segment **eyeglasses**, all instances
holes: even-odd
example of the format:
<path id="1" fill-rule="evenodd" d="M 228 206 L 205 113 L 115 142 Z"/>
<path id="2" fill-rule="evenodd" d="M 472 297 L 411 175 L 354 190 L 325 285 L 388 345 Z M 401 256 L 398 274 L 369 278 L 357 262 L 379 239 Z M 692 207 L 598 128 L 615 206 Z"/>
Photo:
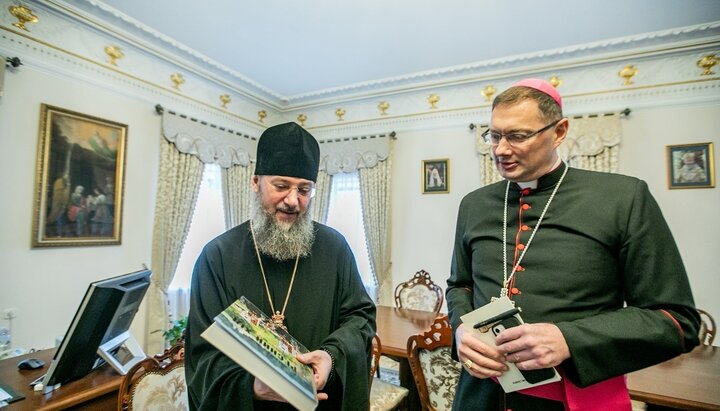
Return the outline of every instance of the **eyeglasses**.
<path id="1" fill-rule="evenodd" d="M 531 138 L 544 132 L 557 124 L 562 119 L 558 119 L 536 131 L 528 134 L 515 132 L 506 134 L 500 133 L 489 129 L 482 133 L 481 135 L 488 144 L 498 145 L 504 136 L 507 142 L 512 146 L 520 145 Z"/>
<path id="2" fill-rule="evenodd" d="M 296 190 L 298 197 L 308 198 L 312 198 L 315 193 L 315 189 L 314 185 L 306 184 L 308 185 L 291 185 L 287 183 L 283 182 L 271 182 L 270 187 L 278 194 L 285 195 L 285 196 L 289 195 L 292 190 Z"/>

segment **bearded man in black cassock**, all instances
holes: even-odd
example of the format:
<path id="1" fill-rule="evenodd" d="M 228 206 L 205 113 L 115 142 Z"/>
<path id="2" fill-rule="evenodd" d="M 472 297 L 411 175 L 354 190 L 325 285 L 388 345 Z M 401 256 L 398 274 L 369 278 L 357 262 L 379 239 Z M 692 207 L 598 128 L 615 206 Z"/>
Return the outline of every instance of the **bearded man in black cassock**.
<path id="1" fill-rule="evenodd" d="M 282 397 L 205 341 L 200 335 L 212 322 L 214 317 L 243 295 L 276 321 L 283 324 L 294 337 L 311 351 L 298 359 L 314 368 L 320 410 L 368 410 L 371 341 L 376 329 L 374 304 L 365 291 L 352 251 L 343 236 L 333 229 L 311 220 L 308 211 L 319 167 L 319 145 L 312 135 L 295 123 L 287 123 L 267 128 L 258 141 L 256 170 L 251 182 L 254 198 L 251 219 L 217 237 L 205 246 L 195 265 L 191 286 L 191 302 L 186 338 L 186 375 L 190 410 L 289 410 L 294 409 Z"/>

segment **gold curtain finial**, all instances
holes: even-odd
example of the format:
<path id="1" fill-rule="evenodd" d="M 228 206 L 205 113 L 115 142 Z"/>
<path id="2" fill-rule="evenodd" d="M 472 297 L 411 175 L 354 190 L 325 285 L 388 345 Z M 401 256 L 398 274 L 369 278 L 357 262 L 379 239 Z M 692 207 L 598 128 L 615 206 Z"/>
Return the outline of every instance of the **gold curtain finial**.
<path id="1" fill-rule="evenodd" d="M 427 97 L 427 101 L 430 105 L 430 109 L 435 109 L 437 108 L 437 104 L 440 100 L 440 96 L 434 93 Z"/>
<path id="2" fill-rule="evenodd" d="M 700 75 L 703 76 L 716 74 L 712 69 L 717 63 L 717 59 L 714 53 L 709 55 L 706 55 L 697 61 L 696 65 L 704 70 Z"/>
<path id="3" fill-rule="evenodd" d="M 297 119 L 300 123 L 301 126 L 304 127 L 306 122 L 308 118 L 306 115 L 301 113 L 302 114 L 298 115 Z"/>
<path id="4" fill-rule="evenodd" d="M 489 102 L 492 101 L 492 97 L 495 93 L 497 91 L 495 87 L 492 85 L 487 85 L 481 92 L 481 94 L 485 97 L 485 101 Z"/>
<path id="5" fill-rule="evenodd" d="M 27 7 L 23 5 L 12 5 L 8 7 L 9 12 L 19 21 L 11 25 L 26 31 L 30 31 L 24 24 L 31 23 L 36 23 L 39 21 L 38 17 L 34 15 L 32 10 Z"/>
<path id="6" fill-rule="evenodd" d="M 258 119 L 260 123 L 264 123 L 264 119 L 267 117 L 267 113 L 265 110 L 261 110 L 259 111 L 258 112 Z"/>
<path id="7" fill-rule="evenodd" d="M 109 59 L 109 64 L 113 65 L 117 65 L 116 61 L 123 58 L 124 54 L 121 49 L 117 46 L 106 46 L 104 49 L 105 53 L 108 55 Z"/>
<path id="8" fill-rule="evenodd" d="M 342 121 L 344 120 L 343 117 L 346 113 L 346 110 L 342 108 L 338 108 L 337 110 L 336 108 L 335 114 L 338 118 L 338 121 Z"/>
<path id="9" fill-rule="evenodd" d="M 628 65 L 618 72 L 618 75 L 624 79 L 623 85 L 625 85 L 625 86 L 634 84 L 635 83 L 631 80 L 639 71 L 640 70 L 633 65 Z"/>
<path id="10" fill-rule="evenodd" d="M 390 103 L 386 101 L 381 101 L 377 106 L 380 111 L 380 115 L 382 116 L 387 115 L 387 111 L 390 107 Z"/>
<path id="11" fill-rule="evenodd" d="M 220 99 L 222 108 L 227 108 L 227 104 L 228 104 L 232 101 L 230 96 L 227 94 L 222 94 L 224 95 L 220 95 L 219 98 Z"/>
<path id="12" fill-rule="evenodd" d="M 559 87 L 563 84 L 563 80 L 561 79 L 557 76 L 554 76 L 550 78 L 549 81 L 552 86 L 557 89 Z"/>
<path id="13" fill-rule="evenodd" d="M 185 80 L 182 74 L 176 72 L 170 76 L 170 78 L 173 84 L 173 88 L 179 91 L 180 89 L 180 85 L 184 84 Z"/>

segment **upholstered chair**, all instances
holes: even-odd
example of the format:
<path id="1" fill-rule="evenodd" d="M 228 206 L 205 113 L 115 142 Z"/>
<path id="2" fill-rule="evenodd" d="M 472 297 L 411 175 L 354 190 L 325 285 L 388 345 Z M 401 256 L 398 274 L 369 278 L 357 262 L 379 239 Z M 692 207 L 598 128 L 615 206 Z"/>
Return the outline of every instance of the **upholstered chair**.
<path id="1" fill-rule="evenodd" d="M 461 369 L 461 365 L 451 358 L 451 340 L 452 330 L 447 315 L 437 318 L 428 331 L 408 338 L 407 348 L 408 358 L 413 377 L 415 381 L 423 410 L 438 411 L 451 409 Z"/>
<path id="2" fill-rule="evenodd" d="M 398 385 L 392 384 L 375 377 L 375 373 L 377 372 L 382 349 L 382 345 L 379 337 L 375 335 L 373 342 L 372 358 L 370 378 L 371 389 L 370 394 L 370 411 L 389 411 L 401 408 L 409 392 L 407 389 Z"/>
<path id="3" fill-rule="evenodd" d="M 701 309 L 697 309 L 701 319 L 701 324 L 699 334 L 700 344 L 708 346 L 712 345 L 715 338 L 716 332 L 716 324 L 714 318 L 707 312 Z"/>

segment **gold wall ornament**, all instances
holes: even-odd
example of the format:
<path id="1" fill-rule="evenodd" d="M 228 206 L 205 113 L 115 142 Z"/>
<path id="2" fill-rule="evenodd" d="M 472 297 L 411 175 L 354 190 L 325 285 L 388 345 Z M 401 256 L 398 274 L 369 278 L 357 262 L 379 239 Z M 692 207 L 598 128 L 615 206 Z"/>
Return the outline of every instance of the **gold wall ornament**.
<path id="1" fill-rule="evenodd" d="M 36 23 L 39 21 L 38 17 L 33 14 L 32 10 L 27 7 L 23 5 L 12 5 L 8 7 L 9 12 L 19 21 L 11 25 L 26 31 L 30 31 L 24 24 L 31 23 Z"/>
<path id="2" fill-rule="evenodd" d="M 555 88 L 557 88 L 561 86 L 563 84 L 563 80 L 561 80 L 558 76 L 554 76 L 549 79 L 550 84 Z"/>
<path id="3" fill-rule="evenodd" d="M 700 75 L 703 76 L 716 74 L 712 69 L 717 63 L 717 59 L 714 53 L 703 57 L 697 61 L 696 65 L 704 70 Z"/>
<path id="4" fill-rule="evenodd" d="M 104 49 L 105 53 L 108 55 L 109 59 L 109 64 L 113 65 L 117 65 L 116 61 L 123 58 L 124 54 L 121 49 L 117 46 L 106 46 Z"/>
<path id="5" fill-rule="evenodd" d="M 258 119 L 260 123 L 264 123 L 264 119 L 267 117 L 267 113 L 265 110 L 261 110 L 259 111 L 258 112 Z"/>
<path id="6" fill-rule="evenodd" d="M 219 98 L 220 99 L 222 108 L 227 108 L 227 104 L 228 104 L 232 101 L 230 96 L 227 94 L 222 94 L 224 95 L 220 95 Z"/>
<path id="7" fill-rule="evenodd" d="M 631 85 L 635 83 L 631 80 L 633 76 L 635 76 L 639 71 L 640 70 L 633 65 L 628 65 L 618 72 L 618 75 L 624 79 L 623 85 Z"/>
<path id="8" fill-rule="evenodd" d="M 335 114 L 338 118 L 338 121 L 342 121 L 344 120 L 343 117 L 346 113 L 346 110 L 342 108 L 338 108 L 337 110 L 336 108 Z"/>
<path id="9" fill-rule="evenodd" d="M 385 116 L 383 115 L 387 115 L 387 111 L 390 107 L 390 103 L 386 101 L 381 101 L 377 106 L 380 111 L 380 115 Z"/>
<path id="10" fill-rule="evenodd" d="M 492 85 L 487 85 L 481 92 L 481 94 L 485 97 L 485 101 L 489 102 L 492 101 L 492 97 L 495 93 L 497 91 L 495 87 Z"/>
<path id="11" fill-rule="evenodd" d="M 180 85 L 184 84 L 185 80 L 182 74 L 180 73 L 175 73 L 170 76 L 170 78 L 173 84 L 173 88 L 179 91 L 180 89 Z"/>
<path id="12" fill-rule="evenodd" d="M 435 109 L 437 108 L 437 104 L 440 100 L 440 96 L 434 93 L 427 97 L 427 101 L 430 105 L 431 106 L 430 109 Z"/>
<path id="13" fill-rule="evenodd" d="M 306 115 L 301 113 L 302 114 L 298 115 L 297 119 L 300 123 L 301 126 L 304 127 L 306 122 L 308 118 Z"/>

